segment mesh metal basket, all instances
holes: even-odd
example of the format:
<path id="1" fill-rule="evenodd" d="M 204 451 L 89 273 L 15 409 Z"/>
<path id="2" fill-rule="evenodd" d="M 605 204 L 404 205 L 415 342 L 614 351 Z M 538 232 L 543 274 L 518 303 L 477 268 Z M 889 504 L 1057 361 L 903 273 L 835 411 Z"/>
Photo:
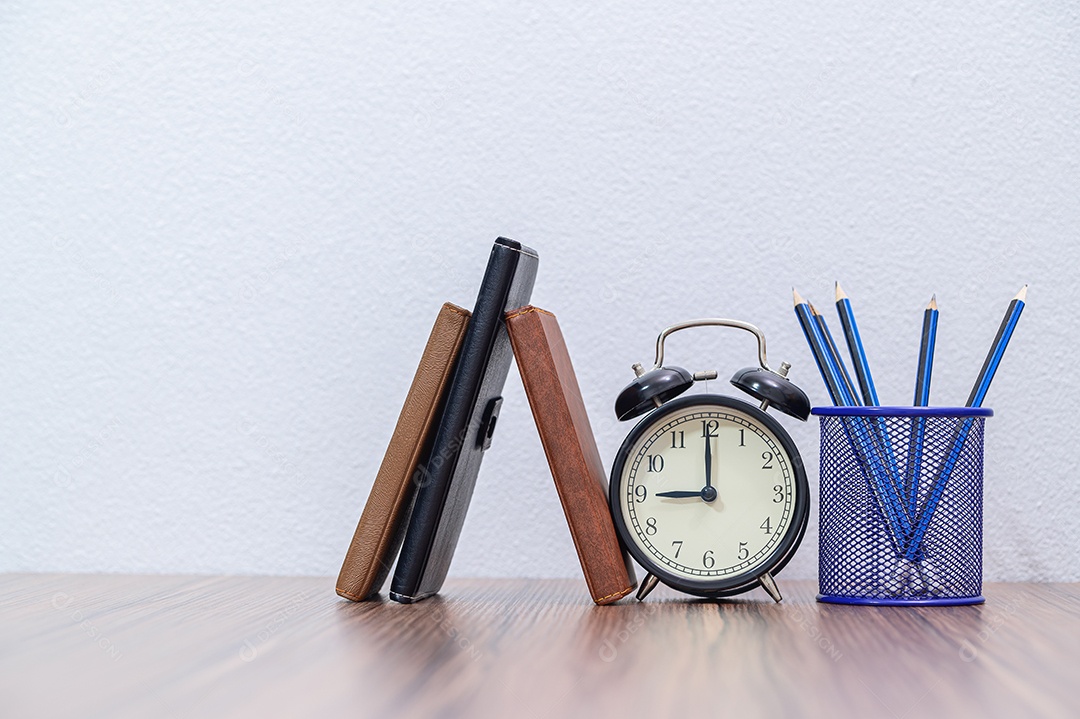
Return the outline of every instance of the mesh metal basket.
<path id="1" fill-rule="evenodd" d="M 982 574 L 982 500 L 984 419 L 993 413 L 985 408 L 825 407 L 813 409 L 820 418 L 821 442 L 819 564 L 819 601 L 836 603 L 902 605 L 948 605 L 981 603 Z"/>

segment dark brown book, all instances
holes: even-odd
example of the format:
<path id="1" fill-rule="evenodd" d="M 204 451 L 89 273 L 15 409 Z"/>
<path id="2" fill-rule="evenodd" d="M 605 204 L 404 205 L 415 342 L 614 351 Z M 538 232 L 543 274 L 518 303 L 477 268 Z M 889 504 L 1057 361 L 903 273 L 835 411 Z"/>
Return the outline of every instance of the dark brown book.
<path id="1" fill-rule="evenodd" d="M 402 542 L 417 485 L 414 475 L 426 462 L 446 391 L 462 342 L 470 316 L 470 312 L 447 302 L 442 307 L 429 338 L 381 465 L 346 556 L 336 584 L 336 591 L 340 596 L 353 601 L 361 601 L 379 593 Z"/>
<path id="2" fill-rule="evenodd" d="M 596 604 L 612 603 L 629 594 L 637 584 L 629 556 L 621 548 L 608 505 L 606 476 L 566 345 L 555 315 L 530 305 L 508 313 L 506 319 L 514 354 L 591 596 Z"/>

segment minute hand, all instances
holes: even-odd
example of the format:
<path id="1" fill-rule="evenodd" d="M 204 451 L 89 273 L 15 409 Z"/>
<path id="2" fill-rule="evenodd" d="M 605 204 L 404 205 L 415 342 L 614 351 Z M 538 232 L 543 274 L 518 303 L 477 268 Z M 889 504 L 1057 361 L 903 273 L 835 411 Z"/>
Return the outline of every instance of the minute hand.
<path id="1" fill-rule="evenodd" d="M 711 475 L 712 460 L 711 445 L 711 440 L 714 436 L 709 431 L 706 425 L 705 438 L 705 486 L 700 493 L 701 498 L 706 502 L 711 502 L 715 501 L 718 495 L 716 489 L 712 486 Z"/>
<path id="2" fill-rule="evenodd" d="M 711 435 L 706 431 L 705 444 L 705 489 L 712 488 L 711 475 L 712 458 L 711 453 Z"/>

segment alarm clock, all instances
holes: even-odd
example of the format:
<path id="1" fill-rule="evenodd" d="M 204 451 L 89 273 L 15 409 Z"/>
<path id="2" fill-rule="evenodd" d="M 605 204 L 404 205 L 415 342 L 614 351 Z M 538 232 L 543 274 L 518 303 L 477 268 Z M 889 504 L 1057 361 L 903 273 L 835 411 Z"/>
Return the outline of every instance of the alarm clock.
<path id="1" fill-rule="evenodd" d="M 657 336 L 655 365 L 646 372 L 639 363 L 632 366 L 637 377 L 619 394 L 614 409 L 620 422 L 643 416 L 623 442 L 613 464 L 609 486 L 609 500 L 615 526 L 625 549 L 648 572 L 636 596 L 641 601 L 660 581 L 681 592 L 703 597 L 727 597 L 761 586 L 777 603 L 783 599 L 773 578 L 790 560 L 803 538 L 809 514 L 809 488 L 802 459 L 788 432 L 767 411 L 771 408 L 805 422 L 811 407 L 806 394 L 786 377 L 791 366 L 785 362 L 775 371 L 767 364 L 765 335 L 754 325 L 733 319 L 700 319 L 670 326 Z M 706 392 L 681 396 L 695 383 L 717 378 L 717 371 L 691 373 L 680 367 L 664 365 L 664 342 L 672 333 L 705 325 L 747 330 L 757 338 L 758 366 L 739 369 L 730 382 L 758 402 Z"/>

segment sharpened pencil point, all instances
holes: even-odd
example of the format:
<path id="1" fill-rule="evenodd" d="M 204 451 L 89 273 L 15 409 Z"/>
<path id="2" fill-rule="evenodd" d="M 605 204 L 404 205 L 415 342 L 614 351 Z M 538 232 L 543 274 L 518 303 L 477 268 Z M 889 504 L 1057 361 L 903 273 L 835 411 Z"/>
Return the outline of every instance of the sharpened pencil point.
<path id="1" fill-rule="evenodd" d="M 1021 301 L 1026 301 L 1026 297 L 1028 286 L 1026 283 L 1017 294 L 1014 299 Z"/>
<path id="2" fill-rule="evenodd" d="M 816 317 L 821 315 L 819 314 L 821 314 L 816 308 L 813 304 L 808 302 L 809 308 L 812 316 Z"/>
<path id="3" fill-rule="evenodd" d="M 800 295 L 793 286 L 793 296 L 794 304 L 797 306 L 801 304 L 806 304 L 806 300 Z"/>
<path id="4" fill-rule="evenodd" d="M 932 310 L 938 310 L 938 305 L 936 301 L 936 294 L 934 294 L 931 299 L 927 306 L 927 309 Z"/>
<path id="5" fill-rule="evenodd" d="M 839 302 L 843 299 L 849 298 L 848 297 L 837 280 L 835 283 L 835 301 Z"/>

